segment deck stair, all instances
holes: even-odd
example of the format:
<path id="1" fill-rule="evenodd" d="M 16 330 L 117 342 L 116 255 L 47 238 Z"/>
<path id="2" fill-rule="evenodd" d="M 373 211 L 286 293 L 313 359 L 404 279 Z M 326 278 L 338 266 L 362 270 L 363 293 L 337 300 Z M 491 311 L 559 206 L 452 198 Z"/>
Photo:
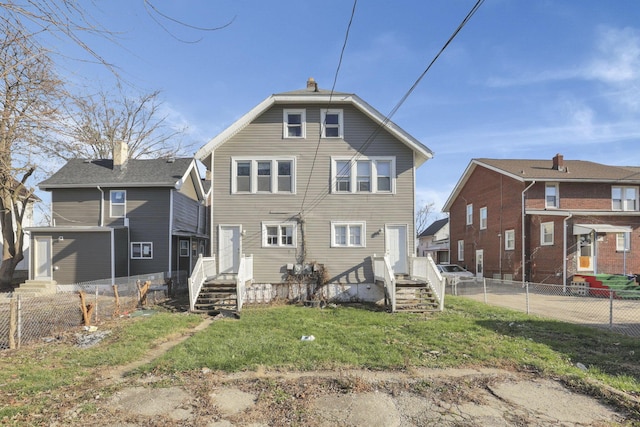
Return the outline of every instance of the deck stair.
<path id="1" fill-rule="evenodd" d="M 426 281 L 412 279 L 405 275 L 396 275 L 396 311 L 413 312 L 427 312 L 439 310 L 439 304 L 431 289 L 428 285 Z"/>
<path id="2" fill-rule="evenodd" d="M 235 275 L 229 274 L 221 274 L 212 279 L 207 280 L 203 285 L 196 300 L 194 308 L 194 312 L 208 313 L 225 311 L 228 312 L 237 312 L 238 305 L 237 298 L 237 283 Z"/>

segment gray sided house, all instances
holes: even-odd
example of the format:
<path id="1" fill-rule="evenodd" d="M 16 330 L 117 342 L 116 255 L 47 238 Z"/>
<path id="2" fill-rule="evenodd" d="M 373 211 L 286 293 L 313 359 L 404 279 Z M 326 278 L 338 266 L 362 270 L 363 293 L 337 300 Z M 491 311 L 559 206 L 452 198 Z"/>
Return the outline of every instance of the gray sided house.
<path id="1" fill-rule="evenodd" d="M 306 89 L 271 95 L 200 149 L 195 155 L 212 173 L 211 241 L 219 272 L 236 272 L 239 254 L 253 255 L 253 276 L 256 283 L 280 284 L 289 282 L 292 275 L 315 264 L 322 264 L 328 273 L 328 283 L 344 285 L 363 299 L 374 280 L 370 257 L 389 253 L 395 274 L 407 273 L 409 259 L 415 249 L 414 198 L 416 169 L 433 155 L 430 150 L 356 95 L 319 89 L 311 78 Z"/>
<path id="2" fill-rule="evenodd" d="M 195 160 L 190 158 L 126 160 L 126 144 L 119 144 L 116 150 L 123 150 L 122 154 L 114 153 L 114 160 L 71 160 L 51 177 L 39 184 L 40 189 L 52 192 L 52 226 L 30 228 L 31 247 L 33 251 L 30 267 L 30 280 L 54 281 L 60 284 L 71 284 L 94 280 L 162 272 L 174 276 L 180 271 L 189 274 L 199 255 L 208 251 L 208 241 L 206 196 Z"/>

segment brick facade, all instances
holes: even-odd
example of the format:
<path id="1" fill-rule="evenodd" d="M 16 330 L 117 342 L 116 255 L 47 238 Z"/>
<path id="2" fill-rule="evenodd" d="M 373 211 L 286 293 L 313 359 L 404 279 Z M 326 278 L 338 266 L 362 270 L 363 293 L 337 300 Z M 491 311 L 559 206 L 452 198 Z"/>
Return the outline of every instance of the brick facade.
<path id="1" fill-rule="evenodd" d="M 524 255 L 524 280 L 540 283 L 561 284 L 565 276 L 568 283 L 575 273 L 640 274 L 640 211 L 627 212 L 612 211 L 612 186 L 621 184 L 609 182 L 580 182 L 566 172 L 559 175 L 561 179 L 526 179 L 478 163 L 472 168 L 468 168 L 464 178 L 454 192 L 445 209 L 450 214 L 450 238 L 451 262 L 460 264 L 472 272 L 477 272 L 477 253 L 482 250 L 483 260 L 483 277 L 523 280 L 523 258 L 522 245 L 523 235 L 522 194 L 526 187 L 525 205 L 527 213 L 524 219 L 525 248 Z M 599 225 L 630 227 L 630 251 L 616 250 L 617 232 L 592 232 L 582 235 L 574 235 L 574 225 L 590 225 L 597 229 Z M 555 208 L 545 208 L 545 187 L 547 183 L 557 184 L 559 206 Z M 508 232 L 514 235 L 514 248 L 509 250 L 505 246 L 505 239 Z M 486 207 L 487 215 L 486 229 L 480 227 L 480 210 Z M 466 214 L 469 203 L 473 206 L 473 221 L 467 225 Z M 459 240 L 464 240 L 464 255 L 461 261 L 458 256 L 458 244 Z M 547 228 L 547 243 L 542 241 L 542 230 L 544 224 Z M 552 240 L 548 231 L 553 232 Z"/>

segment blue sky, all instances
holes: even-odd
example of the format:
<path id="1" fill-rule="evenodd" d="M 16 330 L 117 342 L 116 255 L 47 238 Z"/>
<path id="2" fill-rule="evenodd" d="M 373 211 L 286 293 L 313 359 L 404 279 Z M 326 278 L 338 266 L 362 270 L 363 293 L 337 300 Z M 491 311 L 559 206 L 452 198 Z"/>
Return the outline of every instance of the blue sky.
<path id="1" fill-rule="evenodd" d="M 417 202 L 434 202 L 438 212 L 472 158 L 551 158 L 559 152 L 567 159 L 580 159 L 615 165 L 640 165 L 640 3 L 636 0 L 487 0 L 391 119 L 435 152 L 435 157 L 417 170 Z M 92 38 L 94 49 L 118 67 L 134 93 L 160 89 L 169 122 L 177 126 L 187 125 L 193 152 L 270 94 L 303 88 L 308 77 L 314 77 L 322 88 L 331 89 L 354 2 L 346 0 L 305 1 L 301 0 L 200 0 L 180 1 L 156 0 L 152 2 L 162 13 L 195 26 L 214 27 L 231 22 L 225 29 L 209 32 L 188 29 L 156 15 L 148 15 L 141 0 L 98 1 L 92 16 L 107 28 L 119 32 L 116 44 Z M 475 0 L 398 0 L 394 1 L 360 0 L 357 4 L 335 90 L 355 93 L 382 113 L 389 114 L 475 4 Z M 103 67 L 73 60 L 65 66 L 66 77 L 80 85 L 109 89 L 115 82 Z M 60 41 L 59 49 L 73 56 L 74 49 Z"/>

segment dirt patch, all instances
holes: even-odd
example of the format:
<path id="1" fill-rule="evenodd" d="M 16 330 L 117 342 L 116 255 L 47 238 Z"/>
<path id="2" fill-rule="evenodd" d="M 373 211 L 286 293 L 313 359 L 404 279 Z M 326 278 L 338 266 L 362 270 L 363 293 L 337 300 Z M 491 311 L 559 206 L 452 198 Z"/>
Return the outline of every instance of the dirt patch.
<path id="1" fill-rule="evenodd" d="M 96 382 L 76 386 L 72 393 L 56 396 L 57 409 L 50 410 L 48 420 L 32 419 L 32 425 L 54 425 L 77 426 L 90 424 L 128 426 L 203 426 L 207 427 L 296 425 L 301 426 L 463 426 L 480 425 L 503 426 L 595 426 L 630 425 L 640 420 L 595 398 L 575 392 L 558 381 L 529 373 L 515 372 L 504 369 L 413 369 L 409 371 L 381 371 L 351 370 L 296 372 L 274 372 L 264 371 L 227 374 L 206 369 L 169 375 L 127 376 L 128 372 L 158 357 L 196 332 L 208 326 L 214 319 L 208 319 L 187 334 L 173 337 L 159 344 L 143 358 L 131 364 L 101 373 Z"/>

